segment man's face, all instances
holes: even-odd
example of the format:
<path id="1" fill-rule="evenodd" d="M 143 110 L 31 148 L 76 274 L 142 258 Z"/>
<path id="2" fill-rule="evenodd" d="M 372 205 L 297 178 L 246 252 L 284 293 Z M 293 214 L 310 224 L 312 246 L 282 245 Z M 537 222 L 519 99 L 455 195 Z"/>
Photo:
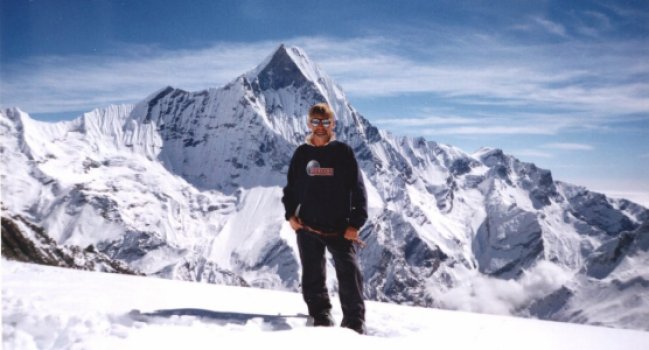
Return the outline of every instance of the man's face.
<path id="1" fill-rule="evenodd" d="M 334 120 L 324 115 L 320 115 L 316 114 L 311 117 L 308 122 L 309 129 L 317 136 L 331 136 L 332 131 L 334 127 Z"/>

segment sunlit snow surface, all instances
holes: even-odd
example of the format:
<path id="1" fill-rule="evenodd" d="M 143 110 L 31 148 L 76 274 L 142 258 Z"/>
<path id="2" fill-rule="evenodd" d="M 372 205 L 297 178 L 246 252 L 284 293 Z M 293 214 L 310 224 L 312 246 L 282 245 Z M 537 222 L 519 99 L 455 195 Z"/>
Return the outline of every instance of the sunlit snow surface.
<path id="1" fill-rule="evenodd" d="M 303 313 L 305 309 L 300 294 L 257 289 L 203 284 L 144 277 L 89 272 L 19 263 L 2 260 L 2 312 L 4 349 L 85 349 L 226 348 L 230 346 L 240 349 L 340 349 L 344 348 L 369 349 L 401 349 L 405 346 L 426 344 L 439 349 L 645 349 L 649 341 L 649 332 L 626 330 L 432 309 L 408 307 L 372 302 L 367 303 L 368 336 L 362 336 L 343 328 L 307 328 L 305 318 L 288 318 L 280 325 L 257 318 L 245 319 L 245 314 L 294 315 Z M 341 320 L 339 304 L 334 302 L 334 318 Z M 226 312 L 232 317 L 214 317 Z"/>

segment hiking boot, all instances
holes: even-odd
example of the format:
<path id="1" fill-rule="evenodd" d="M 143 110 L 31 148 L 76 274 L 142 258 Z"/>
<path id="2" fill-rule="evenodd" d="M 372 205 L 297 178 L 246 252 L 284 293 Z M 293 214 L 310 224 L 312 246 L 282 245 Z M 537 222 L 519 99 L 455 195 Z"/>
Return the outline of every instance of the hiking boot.
<path id="1" fill-rule="evenodd" d="M 313 317 L 313 326 L 317 326 L 330 327 L 334 326 L 334 320 L 332 316 L 330 311 L 325 311 L 311 317 Z"/>
<path id="2" fill-rule="evenodd" d="M 356 322 L 343 322 L 341 323 L 341 327 L 347 328 L 352 330 L 356 332 L 361 335 L 363 335 L 367 333 L 367 331 L 365 325 L 363 321 L 358 321 Z"/>

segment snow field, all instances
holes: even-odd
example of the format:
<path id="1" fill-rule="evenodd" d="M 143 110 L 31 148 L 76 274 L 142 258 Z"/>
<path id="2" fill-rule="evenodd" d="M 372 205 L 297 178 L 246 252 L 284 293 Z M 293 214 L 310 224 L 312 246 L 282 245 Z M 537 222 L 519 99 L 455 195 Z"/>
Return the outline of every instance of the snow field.
<path id="1" fill-rule="evenodd" d="M 198 310 L 205 313 L 220 312 L 293 315 L 306 312 L 300 294 L 266 290 L 203 284 L 153 278 L 90 272 L 20 263 L 2 260 L 2 281 L 3 345 L 4 349 L 75 349 L 212 348 L 265 349 L 269 348 L 298 349 L 366 348 L 375 349 L 393 349 L 424 344 L 446 349 L 595 349 L 645 349 L 649 341 L 649 332 L 625 330 L 488 315 L 401 306 L 372 302 L 367 303 L 367 324 L 370 336 L 362 336 L 343 328 L 306 328 L 302 318 L 286 319 L 289 330 L 278 330 L 258 317 L 244 323 L 220 319 L 184 315 L 135 317 L 158 311 Z M 341 321 L 339 302 L 334 297 L 334 319 Z"/>

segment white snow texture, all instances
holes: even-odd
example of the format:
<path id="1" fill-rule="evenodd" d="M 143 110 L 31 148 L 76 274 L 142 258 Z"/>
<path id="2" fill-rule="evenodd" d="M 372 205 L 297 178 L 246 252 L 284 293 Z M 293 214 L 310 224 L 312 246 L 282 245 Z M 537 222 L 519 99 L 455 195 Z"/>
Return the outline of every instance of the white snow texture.
<path id="1" fill-rule="evenodd" d="M 279 315 L 297 315 L 304 310 L 300 294 L 249 288 L 224 286 L 83 271 L 12 262 L 2 259 L 2 274 L 3 349 L 169 349 L 180 348 L 203 349 L 225 348 L 248 349 L 338 349 L 345 348 L 368 349 L 401 349 L 429 344 L 441 349 L 528 349 L 532 350 L 595 349 L 645 349 L 649 339 L 649 332 L 617 329 L 451 311 L 401 306 L 375 302 L 367 303 L 369 336 L 361 336 L 345 328 L 305 327 L 305 319 L 301 317 L 272 319 L 250 316 L 248 314 Z M 339 306 L 335 303 L 334 318 L 341 320 Z"/>

